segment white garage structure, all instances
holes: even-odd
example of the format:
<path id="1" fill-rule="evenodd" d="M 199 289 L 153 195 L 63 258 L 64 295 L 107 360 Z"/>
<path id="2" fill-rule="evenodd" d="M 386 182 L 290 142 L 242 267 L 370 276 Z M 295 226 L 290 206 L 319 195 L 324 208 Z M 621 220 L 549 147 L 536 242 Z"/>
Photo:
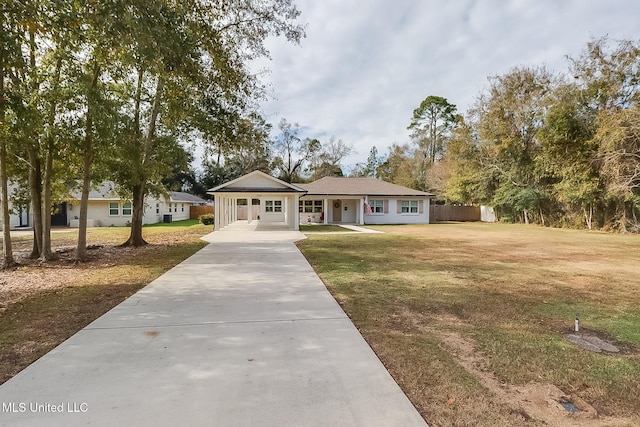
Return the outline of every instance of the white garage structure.
<path id="1" fill-rule="evenodd" d="M 273 177 L 260 171 L 255 171 L 209 190 L 208 194 L 214 195 L 215 201 L 214 216 L 214 230 L 221 230 L 226 226 L 238 220 L 238 208 L 240 200 L 245 201 L 248 212 L 246 217 L 249 224 L 254 218 L 264 222 L 283 225 L 293 230 L 299 230 L 299 203 L 300 197 L 306 194 L 306 190 Z M 252 200 L 260 200 L 260 205 L 253 205 Z"/>

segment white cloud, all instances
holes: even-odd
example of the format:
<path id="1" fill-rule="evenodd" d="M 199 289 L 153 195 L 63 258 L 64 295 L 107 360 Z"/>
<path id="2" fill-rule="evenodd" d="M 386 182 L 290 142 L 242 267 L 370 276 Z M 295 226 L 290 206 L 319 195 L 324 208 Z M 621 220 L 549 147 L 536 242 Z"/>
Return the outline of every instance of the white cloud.
<path id="1" fill-rule="evenodd" d="M 640 39 L 640 4 L 625 0 L 592 1 L 578 0 L 469 0 L 463 1 L 369 0 L 365 1 L 331 0 L 300 0 L 301 21 L 307 23 L 307 36 L 298 47 L 281 40 L 270 40 L 268 46 L 272 54 L 272 61 L 259 63 L 272 69 L 266 80 L 272 85 L 274 99 L 263 103 L 263 110 L 274 125 L 283 117 L 302 126 L 308 136 L 326 140 L 331 134 L 354 145 L 358 153 L 346 160 L 348 164 L 363 161 L 374 144 L 383 153 L 392 142 L 408 142 L 408 126 L 413 109 L 428 95 L 444 96 L 462 112 L 468 109 L 491 75 L 501 74 L 518 65 L 545 65 L 554 71 L 565 71 L 567 67 L 565 55 L 577 55 L 591 38 L 609 35 L 611 39 Z"/>

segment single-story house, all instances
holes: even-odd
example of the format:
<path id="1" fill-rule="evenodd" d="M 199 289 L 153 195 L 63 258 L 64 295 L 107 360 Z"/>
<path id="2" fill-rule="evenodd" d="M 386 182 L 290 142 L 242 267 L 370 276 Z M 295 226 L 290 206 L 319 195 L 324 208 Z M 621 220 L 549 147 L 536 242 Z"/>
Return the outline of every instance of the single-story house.
<path id="1" fill-rule="evenodd" d="M 308 184 L 289 184 L 259 171 L 255 171 L 207 191 L 215 197 L 215 229 L 219 230 L 232 222 L 239 220 L 239 206 L 243 208 L 242 217 L 247 218 L 249 222 L 256 219 L 267 222 L 278 222 L 297 230 L 301 223 L 317 223 L 376 224 L 429 224 L 429 207 L 431 194 L 369 177 L 358 178 L 336 177 L 326 177 Z"/>
<path id="2" fill-rule="evenodd" d="M 243 206 L 247 210 L 245 214 L 249 222 L 255 219 L 266 222 L 283 224 L 293 229 L 299 229 L 298 209 L 300 197 L 306 194 L 306 190 L 273 177 L 260 171 L 255 171 L 211 189 L 206 193 L 214 195 L 214 230 L 219 230 L 233 222 L 239 220 L 239 206 Z M 259 201 L 259 205 L 254 205 L 253 200 Z M 243 205 L 238 204 L 241 199 L 244 203 Z"/>
<path id="3" fill-rule="evenodd" d="M 116 186 L 113 181 L 106 181 L 89 191 L 87 227 L 114 226 L 125 226 L 130 224 L 132 213 L 132 203 L 120 197 L 115 190 Z M 171 221 L 190 219 L 190 206 L 199 206 L 208 205 L 212 203 L 190 193 L 171 191 L 161 197 L 147 196 L 143 219 L 143 224 L 151 224 L 165 221 L 165 215 L 171 215 Z M 51 224 L 55 226 L 62 226 L 79 227 L 79 222 L 81 190 L 75 187 L 70 193 L 67 201 L 57 205 L 55 210 L 51 217 Z M 15 205 L 12 209 L 10 200 L 10 228 L 33 226 L 32 212 L 28 212 L 26 208 L 22 208 L 20 212 L 16 212 Z M 19 188 L 15 184 L 11 184 L 9 192 L 11 194 Z"/>
<path id="4" fill-rule="evenodd" d="M 118 195 L 115 190 L 116 186 L 113 181 L 106 181 L 89 191 L 87 227 L 114 226 L 126 226 L 130 224 L 132 215 L 132 203 Z M 143 224 L 153 224 L 165 221 L 165 215 L 171 215 L 171 221 L 190 219 L 190 207 L 204 205 L 210 203 L 200 197 L 184 192 L 169 192 L 165 195 L 159 197 L 147 196 L 143 217 Z M 74 189 L 70 194 L 72 200 L 63 204 L 62 210 L 66 212 L 66 217 L 63 221 L 71 227 L 79 227 L 80 202 L 81 194 L 80 189 Z"/>
<path id="5" fill-rule="evenodd" d="M 370 177 L 325 177 L 307 184 L 295 184 L 307 191 L 300 199 L 300 223 L 310 222 L 315 223 L 390 224 L 429 224 L 429 205 L 432 194 L 398 185 Z"/>

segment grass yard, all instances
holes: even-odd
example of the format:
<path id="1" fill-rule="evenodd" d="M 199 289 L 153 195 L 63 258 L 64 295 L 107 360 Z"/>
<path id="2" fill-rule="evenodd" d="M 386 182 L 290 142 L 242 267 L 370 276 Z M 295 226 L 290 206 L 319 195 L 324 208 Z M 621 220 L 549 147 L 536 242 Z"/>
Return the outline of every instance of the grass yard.
<path id="1" fill-rule="evenodd" d="M 207 244 L 199 238 L 213 230 L 211 226 L 204 226 L 193 221 L 182 221 L 145 228 L 142 234 L 150 244 L 142 248 L 120 248 L 116 246 L 126 240 L 129 234 L 129 227 L 105 227 L 88 229 L 88 244 L 95 247 L 89 251 L 90 261 L 74 266 L 72 248 L 76 244 L 77 230 L 56 230 L 52 235 L 52 244 L 59 258 L 43 265 L 26 258 L 32 246 L 32 237 L 15 238 L 14 251 L 17 259 L 22 265 L 16 269 L 0 271 L 0 385 L 8 379 L 95 319 L 180 262 L 187 258 Z"/>
<path id="2" fill-rule="evenodd" d="M 416 226 L 371 226 L 387 234 L 339 235 L 311 235 L 298 246 L 428 423 L 434 426 L 556 425 L 561 426 L 640 425 L 640 236 L 498 224 L 465 223 Z M 596 354 L 575 347 L 562 337 L 572 329 L 576 312 L 580 315 L 582 327 L 620 346 L 620 354 Z M 583 411 L 573 417 L 556 403 L 567 399 Z"/>

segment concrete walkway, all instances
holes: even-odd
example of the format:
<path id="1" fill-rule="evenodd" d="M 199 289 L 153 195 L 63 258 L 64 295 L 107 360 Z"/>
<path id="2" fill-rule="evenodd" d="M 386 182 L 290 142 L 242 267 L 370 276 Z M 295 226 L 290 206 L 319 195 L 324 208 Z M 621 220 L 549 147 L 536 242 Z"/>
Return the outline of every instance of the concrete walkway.
<path id="1" fill-rule="evenodd" d="M 165 426 L 419 426 L 425 423 L 332 297 L 293 243 L 304 236 L 295 231 L 250 231 L 251 227 L 237 226 L 205 236 L 211 244 L 88 326 L 0 387 L 0 426 L 108 425 Z"/>
<path id="2" fill-rule="evenodd" d="M 354 225 L 342 224 L 340 226 L 358 233 L 380 234 L 383 234 L 384 232 Z"/>
<path id="3" fill-rule="evenodd" d="M 346 230 L 344 231 L 329 231 L 331 232 L 323 231 L 319 231 L 311 232 L 305 231 L 301 226 L 301 231 L 306 235 L 329 234 L 333 235 L 340 234 L 384 234 L 384 232 L 380 231 L 348 224 L 333 224 Z M 314 225 L 320 225 L 319 223 Z"/>

